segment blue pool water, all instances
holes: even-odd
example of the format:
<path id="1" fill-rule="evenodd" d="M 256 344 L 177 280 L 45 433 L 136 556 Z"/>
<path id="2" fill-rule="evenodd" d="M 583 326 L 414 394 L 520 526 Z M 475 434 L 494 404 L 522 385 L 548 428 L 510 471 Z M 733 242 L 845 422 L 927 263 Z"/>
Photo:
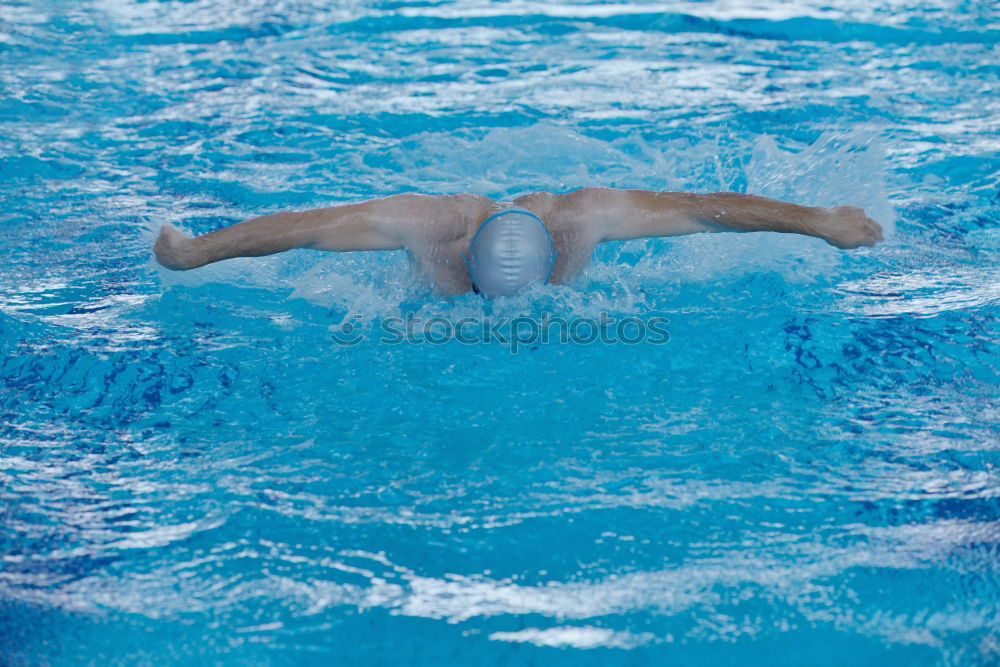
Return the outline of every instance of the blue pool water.
<path id="1" fill-rule="evenodd" d="M 441 665 L 988 665 L 1000 663 L 1000 451 L 998 395 L 1000 16 L 987 0 L 714 1 L 619 4 L 436 1 L 335 4 L 294 0 L 164 2 L 5 0 L 0 13 L 0 661 L 3 665 Z M 772 234 L 708 235 L 604 245 L 580 281 L 488 306 L 474 296 L 437 299 L 400 253 L 328 255 L 306 251 L 230 261 L 178 275 L 151 262 L 150 245 L 164 222 L 200 234 L 251 216 L 413 191 L 513 197 L 535 189 L 563 191 L 590 185 L 698 191 L 737 190 L 813 205 L 857 204 L 883 224 L 889 240 L 876 248 L 843 253 L 815 239 Z M 409 313 L 447 325 L 486 317 L 667 318 L 668 342 L 505 345 L 499 341 L 389 344 L 375 335 L 382 323 Z M 358 344 L 334 342 L 349 327 Z"/>

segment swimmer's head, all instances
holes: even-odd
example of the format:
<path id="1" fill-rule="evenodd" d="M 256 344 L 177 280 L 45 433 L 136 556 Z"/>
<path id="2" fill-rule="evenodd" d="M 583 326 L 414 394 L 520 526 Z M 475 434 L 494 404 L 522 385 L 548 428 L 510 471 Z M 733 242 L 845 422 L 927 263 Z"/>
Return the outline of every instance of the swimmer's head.
<path id="1" fill-rule="evenodd" d="M 513 295 L 532 283 L 543 283 L 548 280 L 556 254 L 548 231 L 539 217 L 527 210 L 511 209 L 494 214 L 484 221 L 471 241 L 466 259 L 474 290 L 487 298 Z"/>

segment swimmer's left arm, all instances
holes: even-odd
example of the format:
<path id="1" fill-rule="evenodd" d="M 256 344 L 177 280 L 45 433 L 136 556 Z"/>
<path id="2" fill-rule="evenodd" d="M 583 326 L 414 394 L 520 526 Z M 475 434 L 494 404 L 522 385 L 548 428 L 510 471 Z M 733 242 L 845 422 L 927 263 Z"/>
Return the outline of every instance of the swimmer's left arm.
<path id="1" fill-rule="evenodd" d="M 763 197 L 733 193 L 700 194 L 592 188 L 568 195 L 586 201 L 585 207 L 592 212 L 607 241 L 646 237 L 681 235 L 702 232 L 735 231 L 772 231 L 802 234 L 820 238 L 840 248 L 852 248 L 873 245 L 883 239 L 881 227 L 865 215 L 862 209 L 850 206 L 827 208 L 801 206 Z"/>

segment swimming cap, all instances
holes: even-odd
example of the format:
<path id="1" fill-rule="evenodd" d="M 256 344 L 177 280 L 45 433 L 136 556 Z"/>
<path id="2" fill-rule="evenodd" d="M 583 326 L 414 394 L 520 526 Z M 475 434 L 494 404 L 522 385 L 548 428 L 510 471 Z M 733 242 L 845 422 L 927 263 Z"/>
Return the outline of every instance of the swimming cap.
<path id="1" fill-rule="evenodd" d="M 513 295 L 531 283 L 547 281 L 556 255 L 549 232 L 539 217 L 529 211 L 518 209 L 508 209 L 492 215 L 483 222 L 471 241 L 466 261 L 475 291 L 488 298 Z"/>

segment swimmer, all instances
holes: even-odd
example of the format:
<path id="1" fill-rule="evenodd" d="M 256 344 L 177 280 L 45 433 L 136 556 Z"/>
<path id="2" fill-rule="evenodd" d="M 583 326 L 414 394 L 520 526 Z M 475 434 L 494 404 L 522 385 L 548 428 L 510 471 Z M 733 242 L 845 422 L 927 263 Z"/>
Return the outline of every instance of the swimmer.
<path id="1" fill-rule="evenodd" d="M 587 188 L 564 194 L 541 192 L 524 195 L 510 202 L 495 202 L 483 196 L 468 194 L 445 196 L 402 194 L 363 202 L 301 212 L 284 212 L 251 219 L 192 239 L 168 223 L 162 228 L 153 250 L 159 263 L 170 270 L 187 270 L 229 258 L 267 255 L 297 248 L 340 252 L 406 249 L 442 294 L 455 295 L 473 290 L 488 298 L 513 294 L 530 284 L 542 282 L 565 283 L 586 268 L 596 244 L 609 241 L 727 231 L 772 231 L 814 236 L 842 249 L 870 246 L 884 239 L 880 225 L 855 206 L 820 208 L 801 206 L 763 197 L 733 193 L 700 194 L 595 188 Z"/>

